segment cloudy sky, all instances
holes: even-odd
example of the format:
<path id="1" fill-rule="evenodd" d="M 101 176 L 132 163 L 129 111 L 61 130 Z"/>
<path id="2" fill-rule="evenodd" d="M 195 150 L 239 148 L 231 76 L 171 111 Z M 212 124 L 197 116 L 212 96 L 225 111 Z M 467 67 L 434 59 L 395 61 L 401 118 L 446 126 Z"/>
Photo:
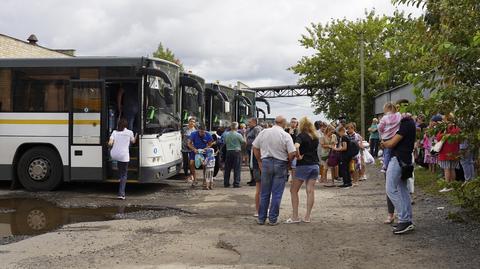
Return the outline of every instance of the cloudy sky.
<path id="1" fill-rule="evenodd" d="M 151 55 L 156 48 L 159 42 L 172 49 L 187 69 L 203 77 L 208 81 L 218 80 L 225 84 L 233 84 L 239 80 L 251 86 L 267 86 L 295 84 L 298 78 L 286 69 L 295 64 L 300 57 L 312 53 L 299 46 L 298 39 L 310 22 L 326 22 L 333 18 L 355 19 L 363 16 L 365 10 L 375 8 L 378 14 L 391 14 L 395 9 L 389 0 L 213 0 L 90 0 L 75 1 L 54 0 L 2 0 L 2 7 L 0 11 L 0 32 L 24 40 L 32 33 L 36 34 L 40 45 L 52 48 L 73 48 L 77 50 L 77 55 L 86 56 L 98 55 L 139 56 Z M 294 116 L 309 115 L 316 119 L 321 116 L 313 116 L 310 98 L 270 99 L 273 109 L 272 114 L 283 114 L 289 117 Z M 419 12 L 411 9 L 401 8 L 410 12 Z"/>

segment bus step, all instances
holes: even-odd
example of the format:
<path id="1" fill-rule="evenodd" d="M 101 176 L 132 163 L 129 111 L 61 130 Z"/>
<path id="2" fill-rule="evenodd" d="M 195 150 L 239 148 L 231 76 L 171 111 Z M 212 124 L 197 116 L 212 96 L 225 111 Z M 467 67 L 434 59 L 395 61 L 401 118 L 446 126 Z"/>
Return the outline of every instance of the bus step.
<path id="1" fill-rule="evenodd" d="M 133 157 L 137 157 L 139 154 L 139 147 L 137 146 L 133 146 L 135 147 L 130 147 L 129 150 L 130 156 Z"/>

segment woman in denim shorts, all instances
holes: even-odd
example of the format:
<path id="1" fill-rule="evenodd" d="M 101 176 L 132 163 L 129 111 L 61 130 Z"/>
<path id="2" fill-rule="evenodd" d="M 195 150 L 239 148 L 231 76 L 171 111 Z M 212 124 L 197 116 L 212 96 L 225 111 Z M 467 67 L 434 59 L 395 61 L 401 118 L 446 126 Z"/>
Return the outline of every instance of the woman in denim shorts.
<path id="1" fill-rule="evenodd" d="M 315 183 L 319 176 L 319 160 L 317 152 L 319 141 L 319 139 L 313 123 L 307 117 L 303 117 L 300 121 L 299 128 L 299 133 L 296 138 L 295 142 L 295 146 L 297 150 L 296 157 L 297 160 L 295 174 L 290 188 L 293 210 L 292 217 L 285 222 L 286 224 L 303 222 L 307 223 L 311 223 L 311 213 L 314 203 L 314 199 Z M 307 204 L 307 211 L 302 221 L 298 215 L 299 197 L 298 193 L 304 182 L 306 182 Z"/>

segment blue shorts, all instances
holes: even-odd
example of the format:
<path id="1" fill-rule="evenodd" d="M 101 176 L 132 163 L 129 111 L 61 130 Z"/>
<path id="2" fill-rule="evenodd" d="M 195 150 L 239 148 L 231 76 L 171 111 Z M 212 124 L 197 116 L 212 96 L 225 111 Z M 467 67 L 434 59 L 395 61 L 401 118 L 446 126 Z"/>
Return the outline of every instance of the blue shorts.
<path id="1" fill-rule="evenodd" d="M 317 180 L 319 176 L 319 165 L 315 164 L 313 165 L 302 165 L 296 166 L 295 175 L 295 179 L 306 181 L 307 180 Z"/>

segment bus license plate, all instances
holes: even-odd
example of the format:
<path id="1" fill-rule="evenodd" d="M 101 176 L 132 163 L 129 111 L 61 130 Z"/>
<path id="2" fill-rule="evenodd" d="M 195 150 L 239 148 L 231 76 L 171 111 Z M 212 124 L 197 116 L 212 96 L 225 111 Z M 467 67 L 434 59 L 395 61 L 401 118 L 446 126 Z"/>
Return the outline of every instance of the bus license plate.
<path id="1" fill-rule="evenodd" d="M 171 166 L 170 168 L 169 166 L 168 172 L 171 173 L 176 172 L 176 166 Z"/>

